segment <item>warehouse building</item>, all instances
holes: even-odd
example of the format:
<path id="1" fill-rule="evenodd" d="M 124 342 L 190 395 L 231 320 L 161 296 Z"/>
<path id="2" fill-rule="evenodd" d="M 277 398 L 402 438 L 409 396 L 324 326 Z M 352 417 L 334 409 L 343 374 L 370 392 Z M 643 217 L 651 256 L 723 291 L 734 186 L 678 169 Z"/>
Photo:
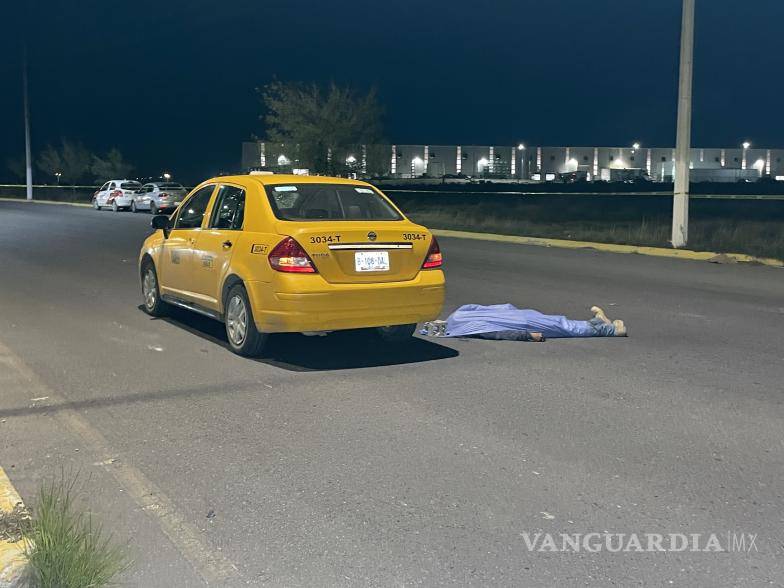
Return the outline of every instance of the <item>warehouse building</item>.
<path id="1" fill-rule="evenodd" d="M 440 178 L 458 176 L 539 181 L 620 181 L 641 178 L 661 182 L 671 182 L 674 172 L 675 150 L 671 148 L 653 148 L 636 145 L 625 147 L 579 147 L 440 145 L 393 145 L 358 146 L 355 150 L 339 154 L 329 154 L 360 174 L 402 179 L 428 177 Z M 759 149 L 745 143 L 737 148 L 692 148 L 690 157 L 691 177 L 694 182 L 706 181 L 721 182 L 755 181 L 765 177 L 784 181 L 784 149 Z M 296 159 L 296 150 L 283 145 L 256 141 L 242 143 L 242 166 L 244 170 L 259 169 L 290 169 L 300 173 L 307 173 L 307 166 Z"/>

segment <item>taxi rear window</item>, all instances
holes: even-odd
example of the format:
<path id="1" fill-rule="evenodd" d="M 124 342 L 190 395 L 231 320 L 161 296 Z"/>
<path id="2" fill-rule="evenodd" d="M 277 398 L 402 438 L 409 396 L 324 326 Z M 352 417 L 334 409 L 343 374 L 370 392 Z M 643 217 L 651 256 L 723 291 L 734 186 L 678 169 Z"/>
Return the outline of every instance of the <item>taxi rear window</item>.
<path id="1" fill-rule="evenodd" d="M 384 221 L 394 221 L 402 219 L 401 215 L 376 191 L 368 187 L 343 184 L 309 183 L 305 184 L 292 184 L 266 185 L 265 189 L 274 214 L 280 220 L 305 221 L 330 220 L 342 221 L 361 220 Z"/>

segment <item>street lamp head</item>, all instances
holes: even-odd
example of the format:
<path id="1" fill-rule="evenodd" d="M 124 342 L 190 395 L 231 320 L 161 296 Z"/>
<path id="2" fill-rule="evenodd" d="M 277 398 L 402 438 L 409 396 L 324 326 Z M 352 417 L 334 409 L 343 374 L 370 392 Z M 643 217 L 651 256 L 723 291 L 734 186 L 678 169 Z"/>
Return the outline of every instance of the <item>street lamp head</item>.
<path id="1" fill-rule="evenodd" d="M 634 150 L 639 150 L 640 148 L 640 144 L 639 142 L 635 142 L 632 147 L 633 147 Z"/>
<path id="2" fill-rule="evenodd" d="M 518 144 L 517 149 L 521 151 L 526 149 L 525 145 L 523 143 L 519 143 L 521 144 Z"/>
<path id="3" fill-rule="evenodd" d="M 744 149 L 748 149 L 751 147 L 751 143 L 748 141 L 744 141 L 742 145 L 742 146 Z"/>
<path id="4" fill-rule="evenodd" d="M 164 172 L 163 174 L 163 178 L 168 181 L 169 180 L 172 178 L 171 174 L 167 172 Z"/>

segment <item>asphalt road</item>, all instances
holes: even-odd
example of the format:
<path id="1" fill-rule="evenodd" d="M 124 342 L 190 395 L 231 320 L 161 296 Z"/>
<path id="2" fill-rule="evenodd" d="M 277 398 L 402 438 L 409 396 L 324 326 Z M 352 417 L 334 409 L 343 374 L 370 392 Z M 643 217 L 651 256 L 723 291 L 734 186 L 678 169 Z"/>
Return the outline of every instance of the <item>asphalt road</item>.
<path id="1" fill-rule="evenodd" d="M 133 586 L 263 585 L 276 586 L 500 586 L 639 585 L 730 586 L 781 585 L 784 577 L 784 329 L 784 272 L 776 269 L 444 239 L 448 286 L 447 313 L 463 303 L 510 303 L 583 318 L 594 303 L 628 322 L 629 339 L 552 340 L 543 344 L 460 340 L 419 340 L 395 354 L 351 336 L 279 336 L 272 356 L 251 361 L 229 353 L 219 324 L 183 313 L 167 320 L 153 320 L 141 311 L 135 258 L 151 217 L 62 206 L 0 202 L 0 342 L 10 350 L 0 368 L 0 462 L 29 502 L 41 480 L 65 469 L 80 472 L 90 508 L 134 550 L 136 563 L 124 581 Z M 748 533 L 758 535 L 752 553 L 692 553 L 528 552 L 523 533 Z"/>

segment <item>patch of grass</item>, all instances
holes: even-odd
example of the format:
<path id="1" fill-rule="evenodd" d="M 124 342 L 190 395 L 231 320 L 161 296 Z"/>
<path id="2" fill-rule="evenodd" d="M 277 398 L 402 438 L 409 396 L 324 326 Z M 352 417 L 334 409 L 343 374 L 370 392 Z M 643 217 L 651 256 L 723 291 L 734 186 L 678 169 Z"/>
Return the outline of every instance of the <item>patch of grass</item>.
<path id="1" fill-rule="evenodd" d="M 117 576 L 129 567 L 130 560 L 125 547 L 114 544 L 112 536 L 104 531 L 101 525 L 95 522 L 90 514 L 78 509 L 76 503 L 76 477 L 67 478 L 63 474 L 59 479 L 44 482 L 40 487 L 30 529 L 24 534 L 27 541 L 27 555 L 30 565 L 33 584 L 39 588 L 96 588 L 111 585 Z"/>
<path id="2" fill-rule="evenodd" d="M 669 247 L 671 224 L 671 199 L 638 198 L 542 197 L 523 199 L 476 194 L 473 198 L 441 197 L 411 197 L 395 199 L 407 215 L 415 221 L 432 228 L 623 244 Z M 730 253 L 743 253 L 757 256 L 784 259 L 784 202 L 696 201 L 692 202 L 689 242 L 689 249 Z"/>

